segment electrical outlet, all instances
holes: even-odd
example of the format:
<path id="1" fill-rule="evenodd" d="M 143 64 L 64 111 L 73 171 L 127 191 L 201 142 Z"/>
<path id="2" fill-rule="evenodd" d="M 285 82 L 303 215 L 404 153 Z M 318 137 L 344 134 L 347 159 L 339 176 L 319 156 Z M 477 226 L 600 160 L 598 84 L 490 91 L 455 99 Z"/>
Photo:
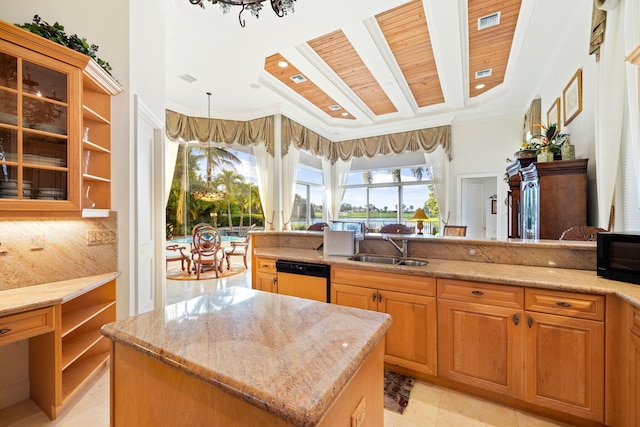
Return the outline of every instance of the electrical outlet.
<path id="1" fill-rule="evenodd" d="M 30 237 L 30 242 L 29 244 L 30 250 L 42 250 L 44 247 L 44 237 L 43 233 L 32 233 Z"/>

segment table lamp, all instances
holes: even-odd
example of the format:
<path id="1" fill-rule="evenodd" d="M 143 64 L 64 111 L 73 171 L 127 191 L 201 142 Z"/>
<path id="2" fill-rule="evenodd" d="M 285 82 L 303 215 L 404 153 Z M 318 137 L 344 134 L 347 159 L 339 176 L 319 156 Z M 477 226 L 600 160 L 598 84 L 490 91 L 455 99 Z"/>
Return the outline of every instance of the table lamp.
<path id="1" fill-rule="evenodd" d="M 428 219 L 423 209 L 421 208 L 417 208 L 411 220 L 415 220 L 417 221 L 418 235 L 423 235 L 423 221 L 427 219 Z"/>

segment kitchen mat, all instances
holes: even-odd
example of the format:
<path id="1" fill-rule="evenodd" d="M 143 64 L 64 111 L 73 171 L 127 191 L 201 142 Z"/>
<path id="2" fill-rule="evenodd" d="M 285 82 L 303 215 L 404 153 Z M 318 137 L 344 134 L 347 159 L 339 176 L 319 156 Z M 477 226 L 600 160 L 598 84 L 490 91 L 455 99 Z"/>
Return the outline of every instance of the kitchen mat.
<path id="1" fill-rule="evenodd" d="M 384 373 L 384 408 L 402 414 L 404 411 L 408 403 L 411 391 L 415 383 L 415 379 L 404 375 L 385 370 Z"/>

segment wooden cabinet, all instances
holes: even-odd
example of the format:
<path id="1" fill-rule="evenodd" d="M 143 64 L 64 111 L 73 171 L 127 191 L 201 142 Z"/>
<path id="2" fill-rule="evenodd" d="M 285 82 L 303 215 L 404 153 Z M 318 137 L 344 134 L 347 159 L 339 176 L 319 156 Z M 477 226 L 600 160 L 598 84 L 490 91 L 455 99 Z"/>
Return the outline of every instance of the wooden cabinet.
<path id="1" fill-rule="evenodd" d="M 629 340 L 626 352 L 626 362 L 628 366 L 628 376 L 625 390 L 628 390 L 627 403 L 625 408 L 628 416 L 628 426 L 636 426 L 640 425 L 640 309 L 631 307 L 629 311 L 630 315 L 628 326 L 628 335 Z"/>
<path id="2" fill-rule="evenodd" d="M 86 216 L 106 215 L 110 205 L 110 98 L 122 91 L 121 87 L 89 57 L 0 20 L 0 179 L 0 211 L 4 214 L 22 215 L 26 212 L 32 212 L 40 216 L 47 216 L 79 214 L 84 208 Z M 89 138 L 83 137 L 89 128 Z"/>
<path id="3" fill-rule="evenodd" d="M 571 160 L 534 163 L 539 179 L 539 221 L 540 239 L 548 239 L 557 240 L 564 231 L 574 226 L 587 225 L 587 186 L 588 182 L 587 169 L 588 159 Z M 521 230 L 521 179 L 520 174 L 509 172 L 509 201 L 508 218 L 509 228 L 508 232 L 510 238 L 523 238 Z"/>
<path id="4" fill-rule="evenodd" d="M 260 258 L 256 258 L 254 262 L 256 263 L 256 268 L 255 279 L 253 284 L 253 288 L 259 290 L 270 292 L 277 293 L 277 273 L 275 265 L 276 260 Z"/>
<path id="5" fill-rule="evenodd" d="M 524 300 L 524 288 L 445 279 L 438 279 L 438 375 L 449 379 L 506 395 L 521 398 L 523 379 L 523 338 L 522 311 Z"/>
<path id="6" fill-rule="evenodd" d="M 597 421 L 604 422 L 604 300 L 603 296 L 534 289 L 527 289 L 525 299 L 527 328 L 525 349 L 525 400 L 538 405 Z"/>
<path id="7" fill-rule="evenodd" d="M 104 324 L 114 321 L 116 316 L 115 298 L 116 282 L 112 280 L 85 293 L 53 307 L 55 318 L 54 322 L 56 326 L 53 332 L 41 334 L 30 339 L 29 351 L 30 383 L 31 398 L 51 419 L 55 419 L 60 410 L 64 408 L 77 393 L 81 392 L 83 385 L 106 363 L 110 355 L 110 341 L 101 335 L 100 329 Z"/>
<path id="8" fill-rule="evenodd" d="M 435 279 L 423 277 L 377 272 L 373 275 L 370 271 L 334 267 L 331 271 L 331 303 L 383 312 L 391 315 L 394 321 L 385 336 L 385 363 L 395 365 L 429 375 L 435 375 L 437 370 L 436 357 L 436 320 Z"/>

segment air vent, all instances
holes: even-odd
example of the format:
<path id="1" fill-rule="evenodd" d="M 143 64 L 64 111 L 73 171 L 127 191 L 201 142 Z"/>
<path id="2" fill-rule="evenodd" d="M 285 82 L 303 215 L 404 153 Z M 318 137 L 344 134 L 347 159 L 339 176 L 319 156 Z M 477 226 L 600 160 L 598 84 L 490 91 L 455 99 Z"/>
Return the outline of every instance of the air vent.
<path id="1" fill-rule="evenodd" d="M 327 108 L 329 108 L 329 110 L 333 111 L 337 111 L 342 109 L 342 107 L 341 106 L 336 104 L 337 105 L 331 105 Z"/>
<path id="2" fill-rule="evenodd" d="M 477 71 L 475 73 L 476 80 L 477 79 L 488 77 L 492 75 L 492 69 L 487 69 L 483 70 Z"/>
<path id="3" fill-rule="evenodd" d="M 487 15 L 478 19 L 478 30 L 480 30 L 488 28 L 499 25 L 500 21 L 500 12 L 498 12 L 488 15 Z"/>
<path id="4" fill-rule="evenodd" d="M 297 84 L 304 82 L 308 81 L 307 80 L 302 74 L 298 74 L 290 77 L 290 79 L 294 81 Z"/>
<path id="5" fill-rule="evenodd" d="M 180 78 L 189 83 L 192 83 L 196 81 L 197 79 L 194 77 L 190 75 L 186 74 L 183 74 L 179 76 Z"/>

